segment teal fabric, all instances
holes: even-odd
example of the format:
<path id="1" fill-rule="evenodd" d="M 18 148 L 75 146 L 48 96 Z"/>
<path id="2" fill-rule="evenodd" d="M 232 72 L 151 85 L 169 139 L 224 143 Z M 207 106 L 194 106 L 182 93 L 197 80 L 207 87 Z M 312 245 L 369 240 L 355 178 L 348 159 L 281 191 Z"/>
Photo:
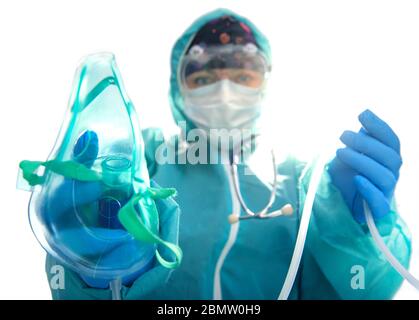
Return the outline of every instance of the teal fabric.
<path id="1" fill-rule="evenodd" d="M 212 299 L 214 295 L 214 277 L 217 261 L 228 239 L 231 227 L 227 220 L 232 211 L 231 193 L 226 168 L 221 164 L 160 164 L 155 161 L 156 150 L 167 145 L 162 143 L 162 134 L 158 130 L 150 129 L 143 132 L 146 148 L 146 158 L 151 177 L 162 187 L 175 187 L 179 193 L 175 199 L 180 209 L 179 220 L 166 224 L 172 237 L 179 236 L 179 243 L 184 253 L 183 262 L 179 268 L 171 272 L 161 267 L 156 267 L 139 278 L 129 287 L 122 287 L 122 299 Z M 332 184 L 325 168 L 318 194 L 315 201 L 302 262 L 290 299 L 391 299 L 402 283 L 402 279 L 391 267 L 377 249 L 365 226 L 357 223 L 353 218 L 340 193 Z M 276 299 L 281 289 L 288 269 L 297 235 L 302 207 L 305 199 L 312 168 L 292 158 L 288 158 L 278 165 L 277 172 L 281 181 L 276 191 L 277 196 L 272 209 L 278 209 L 288 202 L 293 205 L 296 215 L 267 220 L 240 221 L 236 241 L 226 257 L 220 273 L 223 299 Z M 398 215 L 389 215 L 380 221 L 379 227 L 388 246 L 404 266 L 408 266 L 411 252 L 410 238 L 406 225 Z M 173 114 L 176 121 L 184 120 L 175 71 L 182 53 L 193 35 L 206 21 L 230 12 L 225 10 L 217 10 L 196 21 L 174 46 L 172 59 L 171 100 Z M 240 163 L 238 169 L 242 194 L 249 207 L 255 211 L 264 208 L 271 192 L 256 174 L 248 174 L 248 163 Z M 112 296 L 109 290 L 90 288 L 74 273 L 66 268 L 65 277 L 65 289 L 51 289 L 53 299 L 108 299 Z M 365 272 L 365 288 L 355 289 L 351 286 L 355 274 L 351 273 L 354 267 L 361 266 Z M 176 214 L 177 204 L 160 201 L 158 208 L 161 215 Z M 247 19 L 263 47 L 269 52 L 268 42 Z M 46 265 L 47 276 L 52 279 L 51 269 L 57 262 L 49 255 Z"/>

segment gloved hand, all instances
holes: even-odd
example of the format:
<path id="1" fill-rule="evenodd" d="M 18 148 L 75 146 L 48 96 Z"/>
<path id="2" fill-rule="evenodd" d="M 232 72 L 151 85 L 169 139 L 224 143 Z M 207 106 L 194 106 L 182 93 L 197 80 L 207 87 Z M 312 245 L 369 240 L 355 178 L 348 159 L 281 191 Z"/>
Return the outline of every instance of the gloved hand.
<path id="1" fill-rule="evenodd" d="M 127 233 L 122 226 L 118 228 L 114 226 L 110 228 L 94 226 L 88 231 L 80 225 L 79 217 L 69 210 L 97 201 L 103 196 L 103 190 L 102 183 L 96 182 L 83 182 L 64 178 L 64 182 L 48 195 L 48 201 L 43 201 L 41 211 L 47 221 L 46 225 L 51 226 L 61 245 L 71 252 L 75 252 L 82 257 L 100 257 L 101 266 L 108 266 L 114 269 L 125 269 L 128 257 L 134 260 L 140 256 L 137 243 L 120 236 Z M 171 199 L 156 200 L 157 209 L 159 213 L 159 233 L 162 239 L 177 244 L 179 212 L 177 204 Z M 81 136 L 74 147 L 74 160 L 87 164 L 89 159 L 95 159 L 97 155 L 97 135 L 91 131 Z M 154 267 L 156 263 L 154 257 L 145 267 L 134 273 L 128 274 L 122 278 L 122 285 L 129 285 L 140 275 Z M 80 271 L 80 276 L 89 286 L 99 288 L 107 288 L 110 280 L 87 276 Z M 171 261 L 175 259 L 172 253 L 167 248 L 162 246 L 159 251 L 163 258 Z M 159 188 L 152 180 L 151 187 Z"/>
<path id="2" fill-rule="evenodd" d="M 365 222 L 363 206 L 363 200 L 365 200 L 371 210 L 373 217 L 377 219 L 384 217 L 390 210 L 391 202 L 397 181 L 399 177 L 399 170 L 402 164 L 402 159 L 400 155 L 400 143 L 397 136 L 387 123 L 386 123 L 369 110 L 366 110 L 359 115 L 359 120 L 363 126 L 359 132 L 346 131 L 341 135 L 340 139 L 347 147 L 338 150 L 335 157 L 329 165 L 328 170 L 333 183 L 340 191 L 347 205 L 350 209 L 356 221 L 361 223 Z"/>

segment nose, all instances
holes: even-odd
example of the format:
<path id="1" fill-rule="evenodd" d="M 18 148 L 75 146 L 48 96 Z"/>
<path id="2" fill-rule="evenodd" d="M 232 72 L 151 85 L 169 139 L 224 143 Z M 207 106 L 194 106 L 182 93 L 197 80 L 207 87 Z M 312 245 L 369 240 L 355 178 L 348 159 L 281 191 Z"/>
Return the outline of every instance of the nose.
<path id="1" fill-rule="evenodd" d="M 218 79 L 222 80 L 227 79 L 229 79 L 229 75 L 228 70 L 224 69 L 218 69 L 217 71 L 216 69 L 216 74 Z"/>

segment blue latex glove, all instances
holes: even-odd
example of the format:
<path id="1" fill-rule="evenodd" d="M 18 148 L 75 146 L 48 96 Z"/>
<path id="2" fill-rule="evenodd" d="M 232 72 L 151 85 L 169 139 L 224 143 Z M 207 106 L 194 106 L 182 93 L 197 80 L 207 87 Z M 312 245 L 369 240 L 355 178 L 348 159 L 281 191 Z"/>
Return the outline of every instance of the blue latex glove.
<path id="1" fill-rule="evenodd" d="M 387 123 L 386 123 L 369 110 L 366 110 L 359 115 L 359 120 L 362 126 L 359 132 L 346 131 L 341 135 L 340 139 L 347 147 L 338 150 L 335 157 L 329 165 L 328 170 L 333 183 L 340 191 L 347 205 L 350 208 L 355 220 L 361 223 L 365 222 L 363 206 L 363 200 L 365 200 L 370 208 L 374 218 L 379 219 L 385 216 L 390 210 L 391 202 L 399 175 L 399 170 L 402 164 L 402 159 L 400 155 L 400 143 L 397 136 Z"/>
<path id="2" fill-rule="evenodd" d="M 47 225 L 54 225 L 60 232 L 56 235 L 65 247 L 84 256 L 101 256 L 101 264 L 108 265 L 116 269 L 123 269 L 122 261 L 126 261 L 126 257 L 134 258 L 138 254 L 138 247 L 120 236 L 126 232 L 121 225 L 120 229 L 114 222 L 110 229 L 94 227 L 90 230 L 97 236 L 92 236 L 91 232 L 87 232 L 84 228 L 80 228 L 80 224 L 76 215 L 69 211 L 75 206 L 79 206 L 99 200 L 102 196 L 103 189 L 101 183 L 76 181 L 65 178 L 62 184 L 58 186 L 50 196 L 49 201 L 44 202 L 49 204 L 41 209 L 45 217 L 50 221 Z M 179 211 L 176 203 L 170 199 L 156 201 L 156 205 L 160 216 L 160 232 L 162 239 L 172 242 L 177 243 Z M 74 159 L 88 165 L 93 163 L 90 159 L 95 159 L 97 155 L 97 135 L 90 130 L 80 137 L 74 147 Z M 153 267 L 155 263 L 154 257 L 144 268 L 122 278 L 122 285 L 129 285 L 142 274 Z M 94 278 L 85 275 L 79 274 L 82 279 L 91 287 L 100 288 L 108 288 L 109 280 Z M 174 260 L 172 253 L 164 247 L 158 249 L 163 258 Z M 151 187 L 160 187 L 151 180 Z M 118 218 L 115 213 L 114 220 Z"/>
<path id="3" fill-rule="evenodd" d="M 135 257 L 138 253 L 138 247 L 131 242 L 125 242 L 124 238 L 121 238 L 121 234 L 127 231 L 119 229 L 95 228 L 91 229 L 97 237 L 92 237 L 91 233 L 79 227 L 77 217 L 73 214 L 68 212 L 69 208 L 73 206 L 73 199 L 77 206 L 95 201 L 101 198 L 101 189 L 97 183 L 89 183 L 70 180 L 66 179 L 63 184 L 58 187 L 49 206 L 49 212 L 54 213 L 47 216 L 54 220 L 54 225 L 61 230 L 58 236 L 61 243 L 69 249 L 85 256 L 96 256 L 102 254 L 100 263 L 122 269 L 124 267 L 122 263 L 126 257 Z M 177 203 L 171 198 L 163 200 L 159 199 L 155 202 L 159 213 L 159 230 L 161 238 L 171 243 L 178 244 L 179 209 Z M 159 265 L 153 258 L 149 263 L 139 270 L 122 278 L 122 285 L 129 286 L 140 276 L 157 268 L 157 274 L 164 275 L 168 275 L 171 271 Z M 109 280 L 91 277 L 78 273 L 85 283 L 94 288 L 107 288 L 109 285 Z M 159 251 L 162 257 L 170 262 L 176 259 L 173 253 L 164 246 L 160 246 Z M 151 187 L 160 188 L 152 179 L 151 181 Z M 72 193 L 73 188 L 78 191 L 73 198 Z M 74 182 L 77 187 L 72 187 Z M 114 236 L 114 240 L 109 241 Z"/>

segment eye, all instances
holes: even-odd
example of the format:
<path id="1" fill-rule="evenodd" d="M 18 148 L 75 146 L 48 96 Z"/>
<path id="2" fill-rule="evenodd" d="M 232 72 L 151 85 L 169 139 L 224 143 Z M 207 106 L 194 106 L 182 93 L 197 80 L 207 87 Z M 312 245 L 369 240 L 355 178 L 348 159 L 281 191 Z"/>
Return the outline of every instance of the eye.
<path id="1" fill-rule="evenodd" d="M 214 78 L 210 76 L 197 76 L 193 81 L 194 85 L 198 86 L 202 86 L 210 84 L 214 82 Z"/>
<path id="2" fill-rule="evenodd" d="M 237 76 L 236 75 L 235 82 L 244 84 L 248 83 L 253 80 L 252 76 L 251 76 L 247 74 L 241 74 Z"/>

